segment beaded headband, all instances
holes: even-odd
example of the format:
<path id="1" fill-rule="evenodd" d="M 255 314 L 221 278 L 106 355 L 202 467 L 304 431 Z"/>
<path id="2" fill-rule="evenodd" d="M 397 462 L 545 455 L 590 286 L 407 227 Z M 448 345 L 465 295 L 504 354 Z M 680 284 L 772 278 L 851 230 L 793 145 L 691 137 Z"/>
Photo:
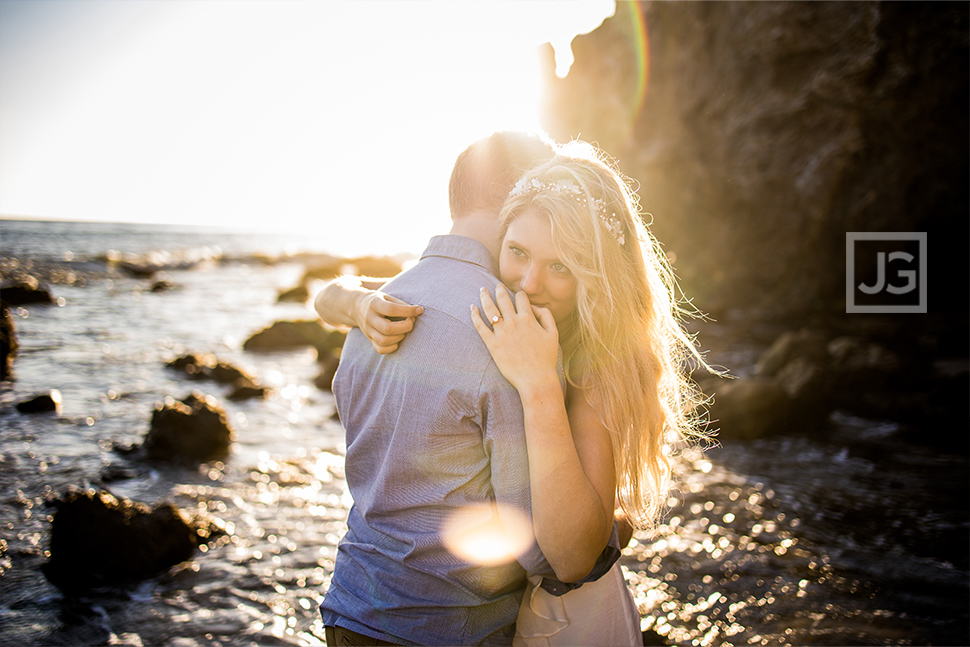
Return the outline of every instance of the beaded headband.
<path id="1" fill-rule="evenodd" d="M 574 181 L 569 179 L 544 181 L 534 178 L 527 181 L 525 177 L 518 181 L 509 194 L 510 197 L 521 195 L 536 194 L 546 191 L 554 191 L 568 195 L 584 206 L 587 206 L 586 194 Z M 596 213 L 603 222 L 607 229 L 621 247 L 625 244 L 625 236 L 620 218 L 614 213 L 607 213 L 604 200 L 598 198 L 593 200 L 593 206 Z"/>

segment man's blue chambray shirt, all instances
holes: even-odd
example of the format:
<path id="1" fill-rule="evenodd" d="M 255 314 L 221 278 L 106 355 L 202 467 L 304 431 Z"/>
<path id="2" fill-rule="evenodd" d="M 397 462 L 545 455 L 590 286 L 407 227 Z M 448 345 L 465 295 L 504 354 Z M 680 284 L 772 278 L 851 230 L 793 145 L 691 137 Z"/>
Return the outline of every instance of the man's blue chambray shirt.
<path id="1" fill-rule="evenodd" d="M 488 567 L 471 564 L 445 550 L 439 533 L 449 514 L 465 506 L 493 500 L 520 509 L 531 519 L 529 477 L 521 401 L 516 390 L 502 376 L 471 322 L 469 305 L 478 304 L 480 287 L 493 291 L 497 283 L 486 247 L 469 238 L 451 235 L 433 238 L 417 266 L 390 281 L 382 291 L 425 309 L 396 353 L 379 356 L 357 328 L 348 335 L 332 388 L 347 435 L 346 478 L 354 503 L 349 513 L 347 533 L 339 544 L 333 577 L 321 607 L 323 622 L 392 642 L 425 645 L 510 644 L 527 574 L 552 574 L 536 543 L 514 563 Z"/>

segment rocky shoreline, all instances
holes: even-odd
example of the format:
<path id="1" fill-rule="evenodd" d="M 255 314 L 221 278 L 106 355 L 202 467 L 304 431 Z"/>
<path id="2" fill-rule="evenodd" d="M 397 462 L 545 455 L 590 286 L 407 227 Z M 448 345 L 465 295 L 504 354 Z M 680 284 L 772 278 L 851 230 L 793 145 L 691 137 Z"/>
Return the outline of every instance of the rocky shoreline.
<path id="1" fill-rule="evenodd" d="M 214 543 L 223 533 L 213 520 L 182 512 L 169 501 L 150 506 L 114 495 L 106 489 L 69 487 L 64 493 L 50 493 L 44 504 L 56 510 L 51 517 L 50 556 L 42 570 L 47 579 L 65 592 L 76 593 L 108 586 L 129 586 L 191 559 L 199 546 Z M 227 413 L 216 397 L 197 390 L 180 400 L 167 395 L 152 412 L 149 427 L 140 443 L 113 442 L 117 458 L 100 473 L 102 486 L 137 477 L 159 461 L 192 467 L 226 458 L 236 437 Z M 162 264 L 131 258 L 124 261 L 110 260 L 99 270 L 88 262 L 83 277 L 62 263 L 37 264 L 4 258 L 5 275 L 0 275 L 0 381 L 16 380 L 15 366 L 19 348 L 16 327 L 10 313 L 12 308 L 65 307 L 64 300 L 54 296 L 48 281 L 82 287 L 93 281 L 104 281 L 120 271 L 129 277 L 151 282 L 150 292 L 157 292 L 159 273 L 184 271 L 214 260 L 210 255 L 192 263 Z M 326 327 L 316 320 L 280 320 L 254 333 L 241 345 L 244 351 L 270 353 L 312 347 L 319 358 L 320 374 L 313 382 L 320 390 L 329 390 L 346 333 Z M 168 362 L 166 367 L 194 381 L 208 381 L 228 388 L 224 398 L 233 401 L 267 397 L 270 391 L 254 374 L 210 353 L 187 353 Z M 372 274 L 391 275 L 400 271 L 400 264 L 388 258 L 340 258 L 315 254 L 272 259 L 260 256 L 223 260 L 219 262 L 273 264 L 301 259 L 307 267 L 297 291 L 302 288 L 306 302 L 312 281 L 331 278 L 341 271 L 368 271 Z M 14 404 L 20 415 L 61 414 L 61 392 L 57 388 Z"/>
<path id="2" fill-rule="evenodd" d="M 967 571 L 966 559 L 952 549 L 965 543 L 968 527 L 957 496 L 937 490 L 966 481 L 966 458 L 950 435 L 928 433 L 926 423 L 959 425 L 962 408 L 947 396 L 966 382 L 966 360 L 941 357 L 936 339 L 872 325 L 849 328 L 812 321 L 744 323 L 740 317 L 726 323 L 697 321 L 690 324 L 710 362 L 725 367 L 732 378 L 695 375 L 712 403 L 714 443 L 705 453 L 688 453 L 681 464 L 681 486 L 657 535 L 638 535 L 622 558 L 641 609 L 646 639 L 657 645 L 749 641 L 761 636 L 776 644 L 856 644 L 877 640 L 868 627 L 882 621 L 896 639 L 909 640 L 940 619 L 922 603 L 909 607 L 875 547 L 880 543 L 908 552 L 893 559 L 910 570 L 922 564 L 925 586 L 936 587 L 950 600 L 965 599 L 967 591 L 954 580 Z M 295 458 L 267 457 L 257 466 L 236 465 L 223 452 L 241 439 L 232 406 L 270 407 L 281 386 L 212 348 L 182 351 L 156 367 L 199 393 L 172 395 L 145 413 L 149 426 L 134 438 L 115 436 L 92 483 L 24 498 L 24 511 L 50 515 L 49 535 L 37 539 L 50 552 L 29 557 L 38 569 L 45 563 L 66 600 L 77 600 L 86 582 L 112 585 L 82 594 L 99 600 L 122 632 L 154 641 L 193 633 L 224 641 L 243 634 L 259 644 L 283 638 L 303 644 L 322 639 L 315 607 L 326 583 L 346 504 L 341 498 L 340 456 L 325 452 Z M 328 388 L 343 336 L 307 319 L 292 318 L 253 328 L 237 347 L 254 359 L 304 351 L 316 357 L 313 369 L 319 389 Z M 128 595 L 146 585 L 178 588 L 193 580 L 227 606 L 212 620 L 181 627 L 166 618 L 151 622 L 105 599 L 104 595 Z M 67 524 L 79 545 L 117 546 L 118 560 L 90 560 L 91 552 L 73 552 L 52 539 L 72 505 L 106 518 L 136 519 L 149 538 Z M 160 495 L 149 504 L 117 494 L 129 483 L 157 480 Z M 121 550 L 127 544 L 151 545 L 152 540 L 181 547 L 156 551 L 168 561 L 143 560 Z M 251 594 L 267 607 L 286 599 L 284 616 L 262 610 L 249 621 L 237 609 L 252 606 Z M 933 635 L 959 638 L 958 613 L 951 602 L 939 607 L 951 620 Z M 60 420 L 63 413 L 12 413 L 14 402 L 2 415 Z M 213 440 L 197 446 L 176 440 L 187 427 L 196 441 L 211 433 Z M 53 316 L 57 306 L 23 305 L 36 317 Z M 926 479 L 926 469 L 934 464 L 947 476 L 938 485 Z M 181 297 L 179 289 L 151 296 L 160 305 Z M 184 601 L 169 600 L 172 618 L 182 618 Z M 247 401 L 230 397 L 241 388 L 257 389 Z M 776 394 L 777 407 L 763 407 L 767 389 Z M 886 478 L 868 482 L 868 474 L 886 469 Z M 42 349 L 14 360 L 36 362 Z M 26 558 L 1 549 L 0 560 Z M 921 522 L 920 513 L 950 522 Z M 147 285 L 147 279 L 131 277 L 132 285 Z M 931 594 L 924 604 L 943 604 Z M 63 629 L 76 639 L 81 629 Z M 183 284 L 190 276 L 175 272 Z"/>

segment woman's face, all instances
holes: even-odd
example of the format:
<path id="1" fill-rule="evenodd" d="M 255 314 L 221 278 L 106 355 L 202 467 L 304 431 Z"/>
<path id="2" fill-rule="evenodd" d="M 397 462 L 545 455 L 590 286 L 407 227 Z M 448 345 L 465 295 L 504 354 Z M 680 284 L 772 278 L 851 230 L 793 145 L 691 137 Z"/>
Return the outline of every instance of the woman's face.
<path id="1" fill-rule="evenodd" d="M 525 292 L 533 305 L 548 308 L 560 326 L 576 308 L 577 280 L 559 259 L 553 242 L 551 224 L 547 218 L 540 215 L 531 207 L 522 212 L 509 226 L 503 241 L 499 257 L 500 275 L 503 282 L 512 290 Z"/>

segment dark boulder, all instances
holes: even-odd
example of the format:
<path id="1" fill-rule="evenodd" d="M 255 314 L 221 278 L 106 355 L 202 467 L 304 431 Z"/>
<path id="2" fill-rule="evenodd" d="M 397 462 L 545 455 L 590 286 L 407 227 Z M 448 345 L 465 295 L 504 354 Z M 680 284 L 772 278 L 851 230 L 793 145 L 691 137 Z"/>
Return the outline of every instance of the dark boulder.
<path id="1" fill-rule="evenodd" d="M 4 381 L 12 379 L 13 375 L 13 363 L 19 351 L 19 344 L 16 333 L 16 327 L 10 314 L 8 304 L 4 301 L 0 301 L 0 381 Z"/>
<path id="2" fill-rule="evenodd" d="M 790 427 L 791 399 L 784 389 L 773 381 L 765 378 L 738 378 L 731 380 L 721 380 L 715 389 L 709 411 L 712 428 L 718 429 L 717 439 L 751 440 L 781 432 Z"/>
<path id="3" fill-rule="evenodd" d="M 42 394 L 16 404 L 16 408 L 19 412 L 28 414 L 41 413 L 60 413 L 62 402 L 62 396 L 58 390 L 50 390 L 48 393 Z"/>
<path id="4" fill-rule="evenodd" d="M 315 386 L 320 390 L 331 391 L 334 377 L 339 364 L 339 359 L 332 353 L 328 351 L 319 353 L 318 362 L 321 367 L 321 372 L 314 381 Z"/>
<path id="5" fill-rule="evenodd" d="M 801 358 L 812 364 L 825 364 L 828 360 L 827 340 L 825 335 L 818 331 L 806 329 L 796 331 L 787 331 L 779 336 L 773 344 L 761 355 L 756 366 L 756 373 L 761 376 L 772 377 L 776 376 L 788 363 L 797 358 Z"/>
<path id="6" fill-rule="evenodd" d="M 255 379 L 245 371 L 229 363 L 222 361 L 218 361 L 208 373 L 209 377 L 218 383 L 223 384 L 236 384 L 241 380 L 245 380 L 254 383 Z"/>
<path id="7" fill-rule="evenodd" d="M 148 263 L 118 260 L 112 265 L 130 276 L 137 278 L 151 278 L 163 268 L 159 265 Z"/>
<path id="8" fill-rule="evenodd" d="M 834 339 L 827 347 L 835 368 L 840 374 L 850 379 L 873 380 L 880 376 L 892 376 L 898 373 L 902 367 L 900 356 L 879 344 L 848 336 L 844 336 Z"/>
<path id="9" fill-rule="evenodd" d="M 105 484 L 117 481 L 132 479 L 138 476 L 138 472 L 133 468 L 115 464 L 108 464 L 103 467 L 99 475 L 99 481 Z"/>
<path id="10" fill-rule="evenodd" d="M 227 396 L 228 400 L 237 401 L 265 397 L 269 390 L 265 387 L 260 386 L 250 379 L 246 377 L 241 377 L 233 383 L 233 387 Z"/>
<path id="11" fill-rule="evenodd" d="M 169 368 L 181 371 L 190 377 L 198 379 L 209 379 L 221 384 L 233 384 L 242 378 L 255 382 L 255 378 L 244 370 L 230 363 L 218 360 L 214 355 L 189 353 L 172 360 L 165 365 Z"/>
<path id="12" fill-rule="evenodd" d="M 797 357 L 785 365 L 775 378 L 775 382 L 787 393 L 791 401 L 789 429 L 799 431 L 817 432 L 825 427 L 825 422 L 831 412 L 836 408 L 835 389 L 831 370 L 827 363 L 822 360 L 815 360 L 805 357 Z"/>
<path id="13" fill-rule="evenodd" d="M 166 367 L 184 372 L 189 377 L 195 379 L 207 379 L 212 380 L 220 384 L 231 385 L 232 389 L 226 397 L 230 400 L 242 400 L 260 397 L 264 397 L 268 389 L 259 385 L 257 379 L 244 370 L 226 362 L 218 360 L 215 356 L 208 354 L 194 354 L 190 353 L 179 357 L 169 362 Z"/>
<path id="14" fill-rule="evenodd" d="M 41 568 L 48 580 L 63 590 L 84 590 L 99 586 L 135 582 L 158 574 L 190 558 L 210 531 L 199 523 L 191 523 L 171 503 L 163 503 L 152 509 L 142 503 L 117 498 L 106 491 L 74 489 L 55 502 L 56 508 L 51 528 L 50 560 Z"/>
<path id="15" fill-rule="evenodd" d="M 147 458 L 165 460 L 184 459 L 196 461 L 206 461 L 224 457 L 228 452 L 234 437 L 226 412 L 219 406 L 214 397 L 195 392 L 180 403 L 168 397 L 165 403 L 157 407 L 152 416 L 150 429 L 143 444 Z"/>
<path id="16" fill-rule="evenodd" d="M 167 279 L 160 279 L 153 282 L 150 288 L 150 292 L 154 293 L 165 292 L 174 289 L 175 285 L 171 280 Z"/>
<path id="17" fill-rule="evenodd" d="M 934 388 L 932 376 L 925 374 L 924 367 L 878 342 L 852 336 L 842 336 L 831 341 L 828 346 L 833 369 L 832 379 L 834 399 L 834 405 L 860 415 L 880 418 L 903 419 L 915 417 Z"/>
<path id="18" fill-rule="evenodd" d="M 56 303 L 56 300 L 48 289 L 39 283 L 37 279 L 31 276 L 27 276 L 22 279 L 5 283 L 0 288 L 0 298 L 10 306 L 29 305 L 35 304 L 40 305 L 48 305 Z"/>
<path id="19" fill-rule="evenodd" d="M 192 370 L 187 367 L 194 366 L 198 366 L 208 361 L 205 358 L 209 356 L 201 356 L 193 353 L 189 353 L 178 357 L 168 362 L 166 366 L 173 369 L 182 370 L 188 372 Z"/>
<path id="20" fill-rule="evenodd" d="M 214 356 L 206 354 L 187 353 L 167 363 L 166 366 L 171 369 L 181 371 L 191 378 L 200 379 L 207 379 L 210 371 L 214 368 L 217 362 Z"/>
<path id="21" fill-rule="evenodd" d="M 311 347 L 321 350 L 331 350 L 342 347 L 347 333 L 336 330 L 328 330 L 316 320 L 303 320 L 299 321 L 277 321 L 270 326 L 257 332 L 244 342 L 243 346 L 244 350 L 269 352 L 292 349 L 302 347 Z"/>
<path id="22" fill-rule="evenodd" d="M 834 406 L 831 399 L 833 377 L 825 333 L 816 330 L 802 329 L 783 332 L 760 357 L 755 368 L 756 376 L 771 379 L 787 393 L 791 403 L 788 429 L 818 429 Z"/>
<path id="23" fill-rule="evenodd" d="M 284 302 L 305 303 L 309 298 L 309 291 L 305 285 L 301 285 L 279 292 L 277 302 Z"/>

